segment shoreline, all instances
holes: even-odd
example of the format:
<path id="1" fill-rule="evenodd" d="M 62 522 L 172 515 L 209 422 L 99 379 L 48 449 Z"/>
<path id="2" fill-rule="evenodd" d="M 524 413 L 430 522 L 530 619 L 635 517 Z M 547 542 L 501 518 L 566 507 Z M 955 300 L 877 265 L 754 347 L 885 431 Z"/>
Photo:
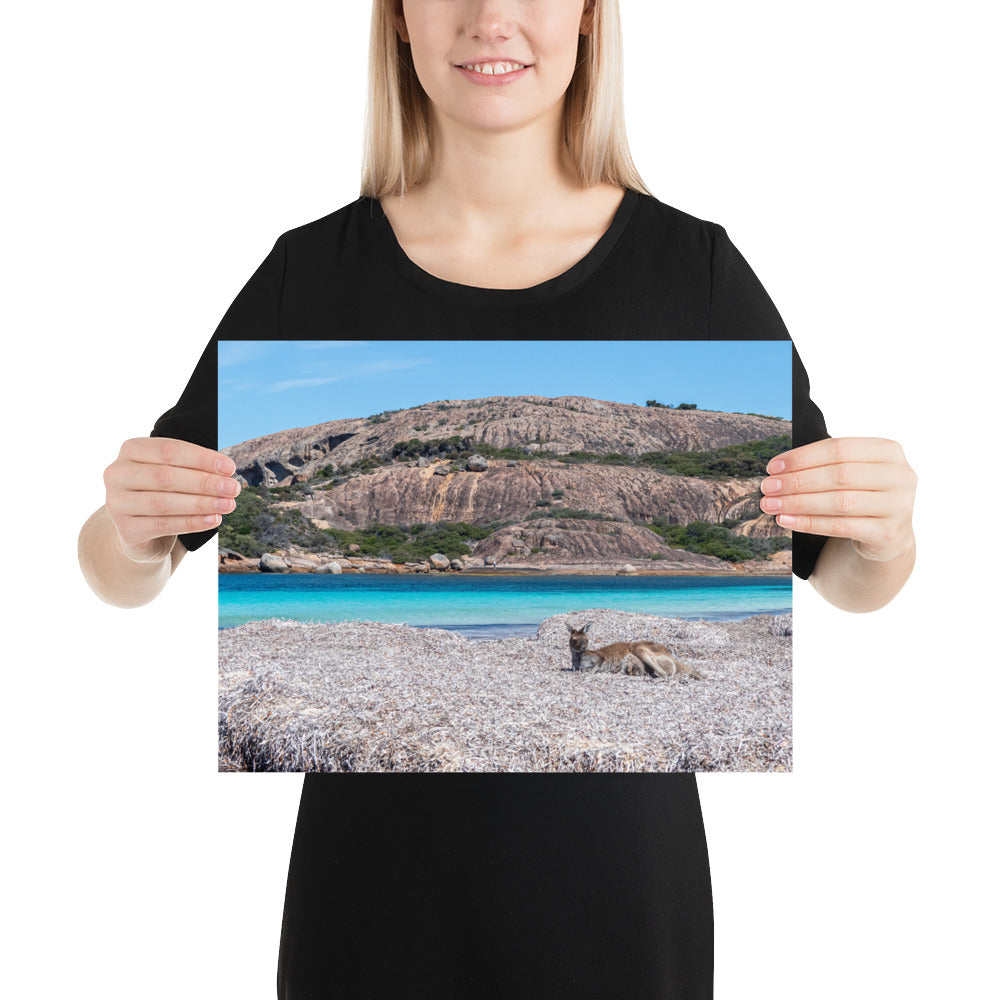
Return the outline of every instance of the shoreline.
<path id="1" fill-rule="evenodd" d="M 240 627 L 244 625 L 296 623 L 306 625 L 336 625 L 348 623 L 377 625 L 382 624 L 402 625 L 414 629 L 438 629 L 457 632 L 461 634 L 463 629 L 515 628 L 522 629 L 534 629 L 532 635 L 536 635 L 543 622 L 506 622 L 440 623 L 389 622 L 378 619 L 347 618 L 330 621 L 316 621 L 270 614 L 267 618 L 254 619 L 234 625 L 219 625 L 218 630 L 222 631 Z M 771 611 L 726 614 L 722 616 L 686 615 L 675 615 L 671 620 L 682 621 L 719 623 L 740 622 L 755 617 L 767 617 L 776 618 L 792 615 L 791 610 Z"/>
<path id="2" fill-rule="evenodd" d="M 738 569 L 730 570 L 711 570 L 683 569 L 661 570 L 638 568 L 631 571 L 624 571 L 607 567 L 589 567 L 585 568 L 569 566 L 547 567 L 511 567 L 503 569 L 481 568 L 465 568 L 461 570 L 419 571 L 365 566 L 361 572 L 355 567 L 342 570 L 341 574 L 324 574 L 307 567 L 290 566 L 287 571 L 278 573 L 262 571 L 255 567 L 220 565 L 218 572 L 222 575 L 239 574 L 259 574 L 269 576 L 300 575 L 362 575 L 495 576 L 542 576 L 565 575 L 640 576 L 707 576 L 753 578 L 792 577 L 791 571 L 785 569 L 756 572 Z"/>
<path id="3" fill-rule="evenodd" d="M 271 575 L 305 574 L 330 575 L 376 574 L 391 575 L 548 576 L 552 575 L 673 576 L 792 577 L 792 550 L 784 550 L 768 558 L 733 563 L 680 550 L 676 558 L 660 560 L 629 556 L 583 558 L 568 562 L 560 562 L 550 556 L 531 561 L 515 557 L 498 565 L 483 565 L 480 557 L 466 556 L 450 559 L 442 554 L 427 559 L 395 563 L 387 557 L 308 552 L 296 546 L 280 548 L 259 557 L 248 557 L 223 547 L 218 548 L 218 574 L 262 572 Z M 269 569 L 260 569 L 263 561 L 268 563 Z"/>

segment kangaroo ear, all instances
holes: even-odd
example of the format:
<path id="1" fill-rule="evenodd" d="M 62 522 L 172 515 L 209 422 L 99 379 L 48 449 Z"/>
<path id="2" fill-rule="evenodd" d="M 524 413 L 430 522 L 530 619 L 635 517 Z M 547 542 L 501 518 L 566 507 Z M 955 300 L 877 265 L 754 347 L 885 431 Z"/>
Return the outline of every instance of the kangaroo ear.
<path id="1" fill-rule="evenodd" d="M 592 624 L 593 624 L 593 621 L 591 621 L 586 624 L 582 630 L 582 631 L 587 632 Z"/>
<path id="2" fill-rule="evenodd" d="M 574 627 L 567 622 L 566 621 L 566 625 L 568 630 L 571 634 L 575 631 Z"/>

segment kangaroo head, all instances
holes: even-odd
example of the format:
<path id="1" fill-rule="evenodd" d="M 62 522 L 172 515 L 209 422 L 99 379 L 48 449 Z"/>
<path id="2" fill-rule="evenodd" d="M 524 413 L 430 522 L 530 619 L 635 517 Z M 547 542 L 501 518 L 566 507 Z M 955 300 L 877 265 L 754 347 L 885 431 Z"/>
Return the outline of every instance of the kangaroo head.
<path id="1" fill-rule="evenodd" d="M 586 651 L 588 647 L 588 639 L 586 634 L 593 622 L 591 621 L 581 628 L 577 629 L 572 626 L 567 622 L 567 627 L 570 633 L 570 645 L 571 651 L 581 653 Z"/>

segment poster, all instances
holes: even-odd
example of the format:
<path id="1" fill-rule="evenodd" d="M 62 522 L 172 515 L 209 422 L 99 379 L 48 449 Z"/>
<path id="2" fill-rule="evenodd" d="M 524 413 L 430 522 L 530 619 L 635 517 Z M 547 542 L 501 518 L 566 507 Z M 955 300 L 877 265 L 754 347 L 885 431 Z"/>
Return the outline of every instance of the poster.
<path id="1" fill-rule="evenodd" d="M 786 341 L 311 341 L 219 341 L 218 448 L 235 460 L 241 493 L 219 530 L 219 770 L 477 772 L 791 771 L 792 765 L 792 610 L 791 533 L 758 507 L 767 460 L 792 447 L 791 343 Z"/>

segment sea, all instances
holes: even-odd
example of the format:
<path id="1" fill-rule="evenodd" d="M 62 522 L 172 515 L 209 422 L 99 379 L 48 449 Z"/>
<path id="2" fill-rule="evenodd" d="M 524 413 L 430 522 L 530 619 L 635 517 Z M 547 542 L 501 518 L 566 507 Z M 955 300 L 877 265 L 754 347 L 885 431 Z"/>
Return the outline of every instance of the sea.
<path id="1" fill-rule="evenodd" d="M 535 635 L 539 623 L 550 616 L 588 609 L 611 609 L 686 619 L 715 621 L 738 620 L 758 614 L 784 614 L 792 611 L 792 575 L 775 577 L 565 575 L 525 576 L 440 574 L 348 574 L 251 574 L 219 574 L 219 629 L 230 628 L 252 621 L 277 618 L 314 623 L 373 621 L 452 630 L 478 640 Z"/>

